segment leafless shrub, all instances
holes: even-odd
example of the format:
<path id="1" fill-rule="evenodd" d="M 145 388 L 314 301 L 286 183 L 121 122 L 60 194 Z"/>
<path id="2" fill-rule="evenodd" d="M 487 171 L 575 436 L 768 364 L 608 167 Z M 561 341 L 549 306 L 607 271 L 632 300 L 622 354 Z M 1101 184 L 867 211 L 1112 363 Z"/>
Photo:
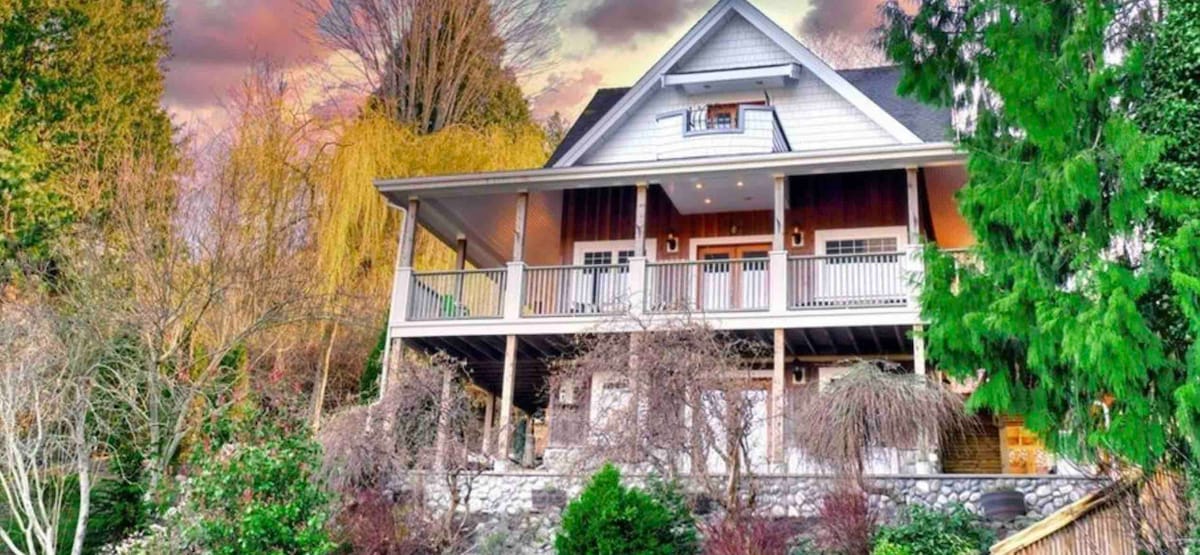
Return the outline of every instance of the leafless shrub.
<path id="1" fill-rule="evenodd" d="M 923 448 L 936 438 L 962 432 L 974 423 L 966 413 L 962 398 L 937 383 L 906 371 L 897 364 L 884 361 L 858 361 L 844 376 L 829 384 L 824 392 L 798 408 L 793 418 L 806 424 L 796 430 L 796 442 L 805 447 L 805 456 L 861 484 L 868 450 L 874 447 Z"/>
<path id="2" fill-rule="evenodd" d="M 815 530 L 816 546 L 824 552 L 852 555 L 865 555 L 871 551 L 871 543 L 877 518 L 866 493 L 854 486 L 841 486 L 826 492 L 820 502 Z"/>
<path id="3" fill-rule="evenodd" d="M 631 316 L 616 324 L 633 333 L 600 333 L 578 337 L 574 356 L 557 364 L 550 380 L 552 425 L 552 443 L 571 443 L 579 470 L 587 472 L 609 460 L 675 479 L 687 472 L 712 490 L 711 497 L 722 500 L 726 510 L 735 514 L 754 499 L 752 490 L 747 496 L 743 486 L 753 486 L 752 475 L 765 461 L 753 461 L 755 430 L 765 430 L 767 389 L 752 379 L 757 359 L 767 349 L 758 342 L 722 334 L 687 316 L 656 322 L 652 332 L 648 322 Z"/>
<path id="4" fill-rule="evenodd" d="M 0 303 L 0 479 L 6 527 L 0 527 L 0 540 L 9 552 L 24 555 L 54 555 L 61 552 L 81 554 L 87 526 L 95 452 L 99 447 L 88 427 L 90 386 L 94 364 L 88 345 L 75 345 L 70 342 L 69 325 L 42 304 Z M 73 524 L 63 516 L 77 514 L 71 547 L 60 546 L 59 526 Z M 76 490 L 77 497 L 71 502 L 71 489 Z"/>
<path id="5" fill-rule="evenodd" d="M 397 375 L 395 382 L 377 403 L 347 409 L 333 416 L 321 430 L 317 438 L 325 450 L 324 471 L 331 486 L 342 492 L 382 491 L 397 482 L 409 488 L 409 498 L 399 509 L 405 528 L 425 530 L 415 535 L 428 545 L 443 549 L 459 544 L 467 534 L 466 522 L 459 510 L 468 506 L 473 478 L 482 472 L 484 460 L 476 449 L 481 440 L 473 402 L 466 387 L 463 364 L 438 353 L 423 363 L 407 362 Z M 445 489 L 450 504 L 439 512 L 427 505 L 421 494 L 426 484 Z"/>

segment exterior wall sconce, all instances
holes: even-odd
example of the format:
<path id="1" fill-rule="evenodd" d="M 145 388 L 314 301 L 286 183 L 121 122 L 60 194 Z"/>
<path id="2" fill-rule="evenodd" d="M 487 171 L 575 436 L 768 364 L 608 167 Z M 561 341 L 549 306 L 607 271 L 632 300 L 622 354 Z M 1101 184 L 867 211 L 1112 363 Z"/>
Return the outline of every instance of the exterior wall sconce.
<path id="1" fill-rule="evenodd" d="M 804 233 L 798 226 L 794 226 L 792 230 L 791 237 L 791 247 L 804 247 Z"/>
<path id="2" fill-rule="evenodd" d="M 672 231 L 668 231 L 667 237 L 665 241 L 666 252 L 670 253 L 674 253 L 678 252 L 679 244 L 679 240 Z"/>
<path id="3" fill-rule="evenodd" d="M 730 231 L 730 235 L 738 235 L 740 229 L 738 223 L 737 225 L 736 223 L 731 225 Z"/>

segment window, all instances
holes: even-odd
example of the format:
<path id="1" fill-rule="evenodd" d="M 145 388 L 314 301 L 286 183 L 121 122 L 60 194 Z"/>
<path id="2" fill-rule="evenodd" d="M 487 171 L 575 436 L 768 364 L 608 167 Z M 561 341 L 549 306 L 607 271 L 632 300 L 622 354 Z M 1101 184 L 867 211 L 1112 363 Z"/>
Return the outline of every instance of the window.
<path id="1" fill-rule="evenodd" d="M 898 250 L 896 237 L 877 237 L 873 238 L 842 239 L 825 241 L 825 254 L 830 255 L 893 253 Z"/>
<path id="2" fill-rule="evenodd" d="M 612 252 L 608 251 L 591 251 L 583 253 L 583 265 L 592 266 L 608 265 L 612 264 Z"/>

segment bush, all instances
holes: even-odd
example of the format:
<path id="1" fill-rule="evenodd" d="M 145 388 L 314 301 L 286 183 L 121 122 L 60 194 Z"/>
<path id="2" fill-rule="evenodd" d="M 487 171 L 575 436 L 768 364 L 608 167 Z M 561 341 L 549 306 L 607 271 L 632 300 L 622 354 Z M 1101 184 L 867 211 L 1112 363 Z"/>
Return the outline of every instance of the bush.
<path id="1" fill-rule="evenodd" d="M 571 502 L 564 511 L 561 529 L 555 539 L 556 552 L 565 555 L 595 553 L 618 554 L 663 554 L 695 553 L 697 543 L 695 526 L 685 525 L 677 507 L 669 507 L 643 491 L 624 487 L 620 482 L 620 473 L 611 465 L 606 465 L 593 478 L 577 499 Z"/>
<path id="2" fill-rule="evenodd" d="M 185 510 L 197 517 L 187 532 L 188 540 L 203 552 L 224 555 L 260 553 L 290 553 L 323 554 L 332 552 L 335 547 L 325 528 L 329 515 L 329 495 L 314 482 L 313 477 L 320 465 L 320 449 L 316 443 L 304 435 L 278 435 L 262 439 L 255 443 L 229 444 L 218 451 L 201 455 L 196 466 L 198 471 L 186 487 Z"/>
<path id="3" fill-rule="evenodd" d="M 939 511 L 919 505 L 911 505 L 906 510 L 899 524 L 880 527 L 875 536 L 876 555 L 902 555 L 908 553 L 927 555 L 962 555 L 987 552 L 994 539 L 992 531 L 984 526 L 975 514 L 958 504 L 947 511 Z"/>
<path id="4" fill-rule="evenodd" d="M 705 540 L 704 553 L 708 555 L 788 555 L 792 531 L 788 523 L 760 518 L 728 518 L 705 526 L 704 531 Z"/>
<path id="5" fill-rule="evenodd" d="M 821 501 L 816 526 L 816 546 L 821 552 L 851 555 L 865 555 L 871 552 L 872 536 L 876 519 L 866 494 L 858 489 L 847 487 L 833 490 L 826 493 Z"/>

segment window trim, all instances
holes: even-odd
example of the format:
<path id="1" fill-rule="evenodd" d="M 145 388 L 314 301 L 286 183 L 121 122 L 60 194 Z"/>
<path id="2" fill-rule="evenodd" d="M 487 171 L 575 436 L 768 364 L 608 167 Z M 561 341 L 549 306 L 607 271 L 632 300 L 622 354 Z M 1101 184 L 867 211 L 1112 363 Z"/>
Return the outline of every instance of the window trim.
<path id="1" fill-rule="evenodd" d="M 633 251 L 635 245 L 633 239 L 623 240 L 581 241 L 575 241 L 573 248 L 573 266 L 583 266 L 586 252 L 610 252 L 614 263 L 618 260 L 620 251 Z M 657 258 L 657 246 L 656 239 L 648 236 L 645 241 L 645 253 L 648 262 L 654 262 Z"/>
<path id="2" fill-rule="evenodd" d="M 880 226 L 875 227 L 828 229 L 819 229 L 814 231 L 815 250 L 817 256 L 826 256 L 826 242 L 836 240 L 854 240 L 884 238 L 895 238 L 898 251 L 903 252 L 908 248 L 907 237 L 907 226 Z"/>

